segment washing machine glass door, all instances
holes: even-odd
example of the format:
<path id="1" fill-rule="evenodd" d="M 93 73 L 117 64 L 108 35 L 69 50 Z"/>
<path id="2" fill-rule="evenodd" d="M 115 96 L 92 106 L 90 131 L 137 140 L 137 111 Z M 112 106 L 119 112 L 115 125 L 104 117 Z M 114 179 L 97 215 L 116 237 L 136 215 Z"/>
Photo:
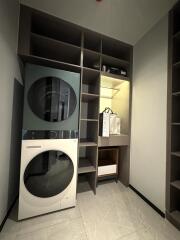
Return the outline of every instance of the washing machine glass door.
<path id="1" fill-rule="evenodd" d="M 51 151 L 42 152 L 42 153 L 36 156 L 30 161 L 25 170 L 24 175 L 24 182 L 25 186 L 30 193 L 35 196 L 43 198 L 46 198 L 54 196 L 60 193 L 65 190 L 70 183 L 73 177 L 74 172 L 74 168 L 72 160 L 64 153 L 60 151 L 55 151 L 51 150 Z"/>
<path id="2" fill-rule="evenodd" d="M 62 121 L 67 119 L 72 115 L 75 110 L 77 102 L 76 95 L 72 87 L 67 83 L 61 79 L 60 78 L 52 77 L 45 77 L 47 78 L 42 78 L 34 82 L 32 86 L 30 88 L 28 94 L 28 102 L 31 109 L 34 114 L 40 118 L 46 121 L 53 122 L 57 122 Z"/>

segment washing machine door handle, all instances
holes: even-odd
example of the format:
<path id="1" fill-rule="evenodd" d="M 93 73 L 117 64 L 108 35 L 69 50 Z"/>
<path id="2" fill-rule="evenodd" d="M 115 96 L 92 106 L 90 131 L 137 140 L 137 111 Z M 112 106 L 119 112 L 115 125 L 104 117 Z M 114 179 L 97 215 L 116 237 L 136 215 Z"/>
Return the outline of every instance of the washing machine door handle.
<path id="1" fill-rule="evenodd" d="M 38 145 L 28 145 L 30 146 L 25 147 L 29 149 L 30 148 L 42 148 L 42 146 Z"/>

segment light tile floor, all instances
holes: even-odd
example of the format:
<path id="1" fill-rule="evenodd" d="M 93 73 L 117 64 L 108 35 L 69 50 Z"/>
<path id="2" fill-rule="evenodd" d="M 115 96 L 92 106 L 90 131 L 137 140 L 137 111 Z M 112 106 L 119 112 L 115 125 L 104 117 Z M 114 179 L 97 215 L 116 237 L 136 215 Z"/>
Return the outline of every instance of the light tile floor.
<path id="1" fill-rule="evenodd" d="M 96 197 L 91 191 L 80 193 L 78 195 L 77 207 L 70 209 L 50 214 L 19 222 L 13 221 L 13 211 L 0 234 L 0 240 L 180 240 L 180 232 L 167 221 L 160 216 L 130 189 L 125 187 L 119 183 L 112 182 L 98 185 Z"/>

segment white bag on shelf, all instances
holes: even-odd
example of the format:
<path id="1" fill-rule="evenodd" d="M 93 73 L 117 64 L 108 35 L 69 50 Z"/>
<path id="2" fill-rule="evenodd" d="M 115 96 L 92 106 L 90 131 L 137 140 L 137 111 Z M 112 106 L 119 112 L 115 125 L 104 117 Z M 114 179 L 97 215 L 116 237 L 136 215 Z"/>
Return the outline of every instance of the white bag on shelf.
<path id="1" fill-rule="evenodd" d="M 120 118 L 116 115 L 118 114 L 110 114 L 110 134 L 113 135 L 120 135 Z"/>
<path id="2" fill-rule="evenodd" d="M 113 112 L 110 108 L 105 108 L 105 109 L 100 115 L 100 136 L 105 137 L 109 137 L 109 135 L 120 135 L 120 118 L 115 114 Z"/>
<path id="3" fill-rule="evenodd" d="M 104 112 L 100 114 L 100 120 L 101 134 L 99 134 L 103 137 L 109 137 L 109 135 L 110 129 L 109 131 L 110 123 L 110 113 Z"/>

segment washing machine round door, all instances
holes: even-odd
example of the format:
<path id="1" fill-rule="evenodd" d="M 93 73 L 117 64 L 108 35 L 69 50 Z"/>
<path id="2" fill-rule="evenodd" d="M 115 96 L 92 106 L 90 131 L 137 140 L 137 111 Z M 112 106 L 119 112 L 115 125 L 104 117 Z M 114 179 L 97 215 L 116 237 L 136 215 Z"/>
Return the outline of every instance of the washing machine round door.
<path id="1" fill-rule="evenodd" d="M 50 122 L 58 122 L 63 121 L 67 119 L 72 115 L 75 110 L 77 104 L 77 100 L 76 95 L 72 87 L 66 82 L 59 78 L 55 77 L 45 77 L 47 78 L 42 78 L 34 82 L 30 88 L 28 92 L 28 103 L 33 113 L 38 117 L 43 120 Z"/>
<path id="2" fill-rule="evenodd" d="M 27 166 L 24 173 L 24 183 L 27 190 L 33 195 L 37 197 L 45 198 L 52 197 L 60 193 L 66 189 L 70 183 L 73 177 L 74 172 L 74 168 L 73 163 L 69 156 L 62 152 L 58 151 L 50 150 L 51 151 L 46 151 L 39 154 L 32 159 Z"/>

